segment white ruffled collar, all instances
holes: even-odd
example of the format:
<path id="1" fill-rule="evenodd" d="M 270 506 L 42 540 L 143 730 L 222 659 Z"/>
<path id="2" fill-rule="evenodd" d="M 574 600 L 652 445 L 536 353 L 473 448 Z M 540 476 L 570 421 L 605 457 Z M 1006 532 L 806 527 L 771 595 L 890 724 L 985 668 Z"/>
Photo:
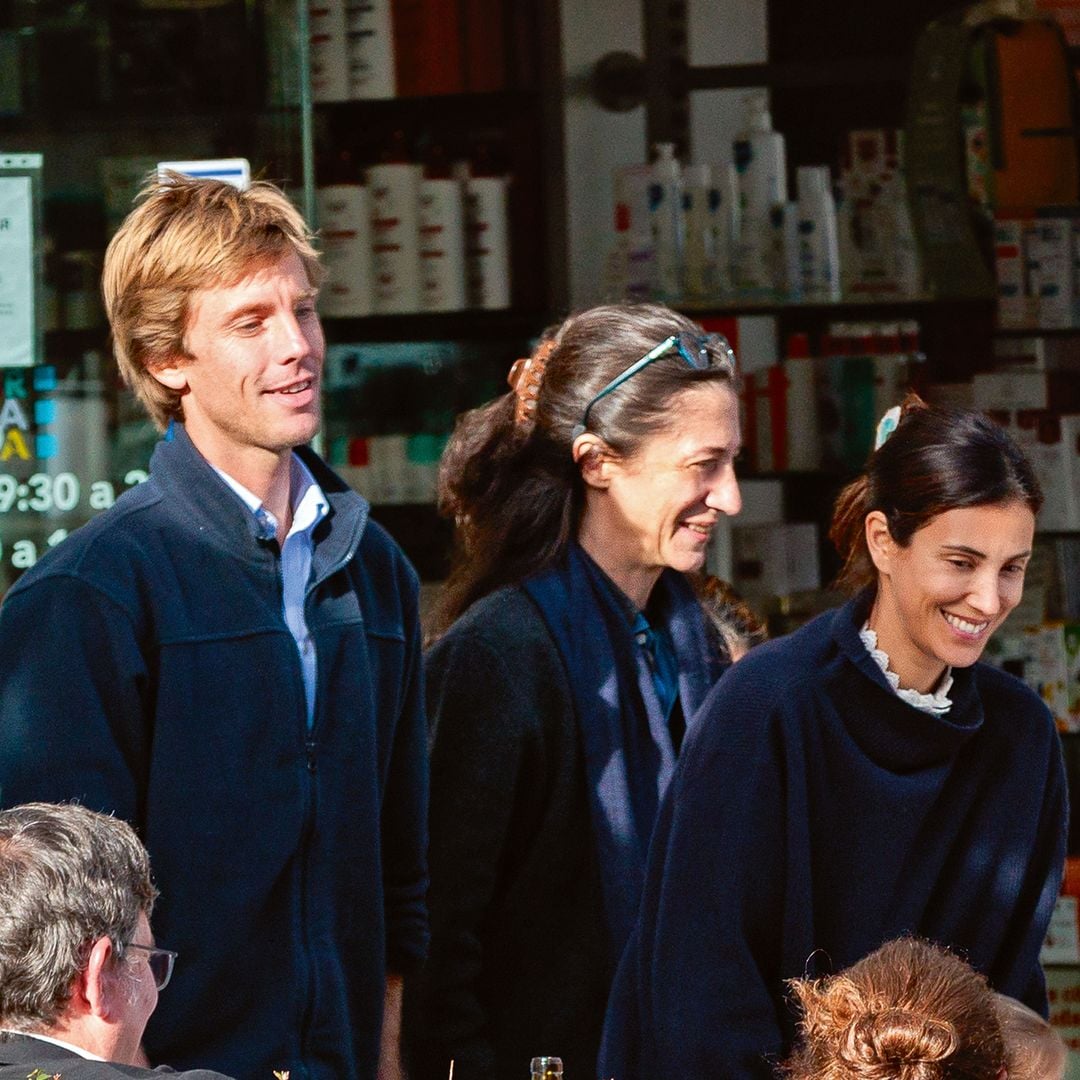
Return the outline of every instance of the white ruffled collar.
<path id="1" fill-rule="evenodd" d="M 882 671 L 893 690 L 902 700 L 916 708 L 935 716 L 943 716 L 950 710 L 952 703 L 948 695 L 953 683 L 951 667 L 947 667 L 938 687 L 932 694 L 899 687 L 899 676 L 889 669 L 889 656 L 877 646 L 876 632 L 865 623 L 859 633 L 860 638 L 870 654 Z"/>

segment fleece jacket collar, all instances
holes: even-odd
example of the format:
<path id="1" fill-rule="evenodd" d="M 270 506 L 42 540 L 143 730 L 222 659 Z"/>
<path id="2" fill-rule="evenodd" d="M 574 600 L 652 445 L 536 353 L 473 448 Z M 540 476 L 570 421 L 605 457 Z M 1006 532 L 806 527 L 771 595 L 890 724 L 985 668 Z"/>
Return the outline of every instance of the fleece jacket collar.
<path id="1" fill-rule="evenodd" d="M 258 537 L 258 521 L 195 447 L 182 424 L 173 422 L 153 453 L 150 465 L 151 479 L 180 517 L 193 523 L 204 539 L 246 561 L 260 564 L 266 561 L 268 545 Z M 348 563 L 357 552 L 369 515 L 369 504 L 326 466 L 309 447 L 301 446 L 295 452 L 312 473 L 328 500 L 329 512 L 316 528 L 313 535 L 315 546 L 311 583 L 312 587 Z"/>

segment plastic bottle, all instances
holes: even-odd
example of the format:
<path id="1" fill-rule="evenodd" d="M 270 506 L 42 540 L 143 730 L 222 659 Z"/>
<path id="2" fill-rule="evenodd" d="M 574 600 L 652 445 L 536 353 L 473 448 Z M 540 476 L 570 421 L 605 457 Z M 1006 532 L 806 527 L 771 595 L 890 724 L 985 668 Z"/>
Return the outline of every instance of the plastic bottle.
<path id="1" fill-rule="evenodd" d="M 349 93 L 345 0 L 328 0 L 324 3 L 309 3 L 310 33 L 310 65 L 312 98 L 317 102 L 333 102 L 347 100 Z"/>
<path id="2" fill-rule="evenodd" d="M 466 234 L 466 262 L 469 302 L 470 307 L 486 309 L 510 308 L 512 299 L 509 206 L 510 176 L 496 175 L 493 168 L 485 165 L 482 160 L 477 169 L 478 175 L 468 177 L 464 182 Z"/>
<path id="3" fill-rule="evenodd" d="M 745 115 L 743 128 L 734 140 L 734 157 L 739 184 L 741 223 L 736 260 L 736 284 L 738 291 L 753 295 L 768 295 L 774 288 L 772 268 L 776 262 L 771 256 L 775 234 L 771 224 L 771 210 L 787 201 L 785 152 L 783 135 L 773 130 L 766 91 L 760 90 L 744 97 Z"/>
<path id="4" fill-rule="evenodd" d="M 734 144 L 736 170 L 739 177 L 740 196 L 743 210 L 755 214 L 767 214 L 772 207 L 787 202 L 785 143 L 782 134 L 773 130 L 766 91 L 760 90 L 747 95 L 744 99 L 745 112 L 743 129 L 736 137 Z"/>
<path id="5" fill-rule="evenodd" d="M 799 234 L 798 230 L 799 216 L 797 203 L 790 201 L 773 208 L 770 217 L 772 232 L 773 254 L 772 286 L 775 294 L 779 299 L 797 301 L 802 299 L 802 284 L 800 266 Z"/>
<path id="6" fill-rule="evenodd" d="M 828 166 L 801 166 L 797 169 L 799 269 L 802 297 L 809 301 L 833 302 L 840 299 L 839 240 L 836 208 L 831 191 L 831 176 Z"/>
<path id="7" fill-rule="evenodd" d="M 677 300 L 681 295 L 684 228 L 682 210 L 682 181 L 680 165 L 675 156 L 675 145 L 670 143 L 658 143 L 656 147 L 657 156 L 652 166 L 652 182 L 650 188 L 650 214 L 656 270 L 656 285 L 660 299 Z"/>
<path id="8" fill-rule="evenodd" d="M 921 264 L 908 199 L 907 183 L 903 166 L 903 151 L 902 132 L 892 132 L 895 149 L 887 147 L 877 210 L 880 231 L 887 248 L 887 276 L 890 284 L 903 298 L 919 297 L 923 291 Z"/>
<path id="9" fill-rule="evenodd" d="M 740 231 L 741 214 L 737 174 L 734 164 L 730 163 L 714 167 L 714 185 L 712 193 L 718 204 L 712 218 L 714 232 L 713 241 L 714 262 L 713 279 L 715 292 L 721 297 L 730 297 L 734 291 L 733 264 Z"/>
<path id="10" fill-rule="evenodd" d="M 394 149 L 386 155 L 390 160 L 367 169 L 368 186 L 371 194 L 371 218 L 373 245 L 374 311 L 381 314 L 414 312 L 422 309 L 419 237 L 419 192 L 422 173 L 421 165 L 406 162 L 403 135 L 396 133 Z"/>
<path id="11" fill-rule="evenodd" d="M 372 249 L 370 225 L 371 212 L 368 189 L 360 184 L 357 179 L 354 183 L 342 182 L 316 188 L 316 209 L 323 250 L 327 281 L 320 293 L 320 309 L 323 315 L 331 317 L 359 317 L 372 314 Z"/>
<path id="12" fill-rule="evenodd" d="M 382 99 L 393 98 L 396 92 L 394 43 L 390 0 L 345 0 L 346 33 L 347 90 L 349 99 Z"/>
<path id="13" fill-rule="evenodd" d="M 683 176 L 683 203 L 685 234 L 684 263 L 684 295 L 700 299 L 716 292 L 713 280 L 715 261 L 714 247 L 716 232 L 713 220 L 719 210 L 719 197 L 713 182 L 712 170 L 708 164 L 686 165 Z"/>
<path id="14" fill-rule="evenodd" d="M 430 167 L 420 185 L 420 251 L 423 306 L 425 310 L 442 311 L 461 310 L 467 306 L 465 253 L 465 219 L 463 189 L 460 181 L 445 174 L 448 170 Z"/>

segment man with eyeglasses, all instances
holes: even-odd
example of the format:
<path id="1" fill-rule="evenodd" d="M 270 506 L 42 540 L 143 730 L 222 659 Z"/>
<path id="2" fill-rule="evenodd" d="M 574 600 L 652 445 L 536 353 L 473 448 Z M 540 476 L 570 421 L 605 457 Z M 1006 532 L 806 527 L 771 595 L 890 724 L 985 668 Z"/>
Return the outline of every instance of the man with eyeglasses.
<path id="1" fill-rule="evenodd" d="M 113 1080 L 161 1076 L 156 1071 L 138 1066 L 143 1030 L 172 974 L 176 953 L 155 947 L 149 921 L 157 891 L 152 883 L 147 851 L 126 822 L 74 805 L 30 803 L 0 812 L 0 1080 L 62 1078 L 66 1080 Z M 172 1074 L 182 1080 L 228 1080 L 220 1074 L 202 1070 Z"/>

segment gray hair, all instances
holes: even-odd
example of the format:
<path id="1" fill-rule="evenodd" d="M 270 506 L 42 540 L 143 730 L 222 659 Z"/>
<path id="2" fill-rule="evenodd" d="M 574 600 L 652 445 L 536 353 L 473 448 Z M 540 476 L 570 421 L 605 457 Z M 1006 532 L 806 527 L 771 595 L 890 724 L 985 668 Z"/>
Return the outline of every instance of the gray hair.
<path id="1" fill-rule="evenodd" d="M 108 936 L 119 958 L 135 934 L 140 913 L 149 917 L 158 893 L 151 880 L 148 854 L 132 828 L 121 820 L 72 804 L 30 803 L 0 812 L 0 1025 L 17 1031 L 52 1027 L 68 1006 L 72 983 L 86 965 L 93 941 Z"/>

